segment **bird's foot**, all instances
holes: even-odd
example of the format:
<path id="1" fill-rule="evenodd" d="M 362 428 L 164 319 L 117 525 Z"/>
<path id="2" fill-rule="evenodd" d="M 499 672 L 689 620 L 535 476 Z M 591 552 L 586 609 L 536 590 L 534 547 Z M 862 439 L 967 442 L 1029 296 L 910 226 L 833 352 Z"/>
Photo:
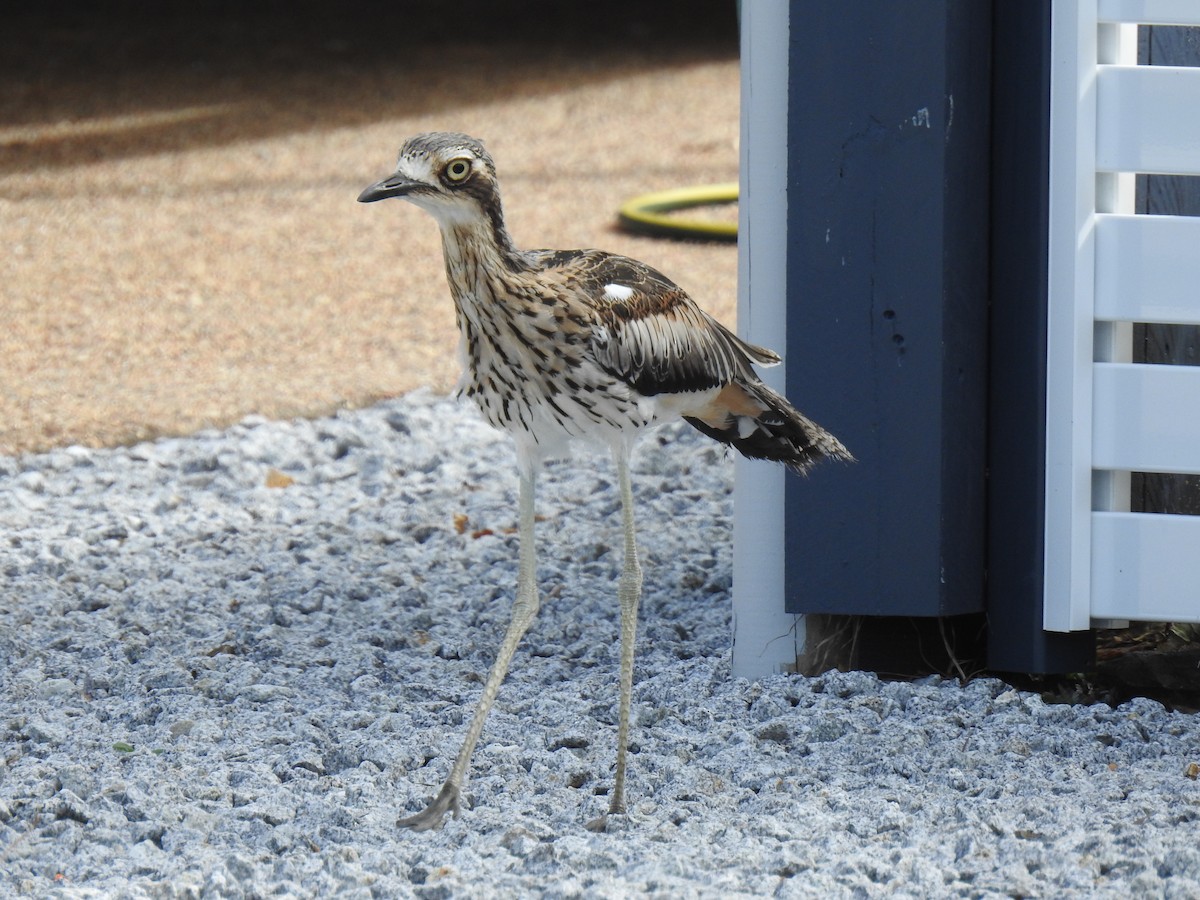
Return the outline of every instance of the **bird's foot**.
<path id="1" fill-rule="evenodd" d="M 457 819 L 460 811 L 459 787 L 448 780 L 444 785 L 436 798 L 423 810 L 415 815 L 398 820 L 397 826 L 403 828 L 410 828 L 416 831 L 436 830 L 442 827 L 447 812 Z"/>
<path id="2" fill-rule="evenodd" d="M 594 833 L 605 833 L 609 834 L 620 833 L 629 829 L 632 825 L 628 816 L 623 811 L 619 813 L 608 812 L 585 823 L 585 829 Z"/>
<path id="3" fill-rule="evenodd" d="M 607 813 L 589 821 L 585 825 L 586 830 L 599 833 L 603 833 L 609 831 L 610 825 L 610 817 L 623 816 L 627 813 L 624 802 L 621 798 L 614 796 Z"/>

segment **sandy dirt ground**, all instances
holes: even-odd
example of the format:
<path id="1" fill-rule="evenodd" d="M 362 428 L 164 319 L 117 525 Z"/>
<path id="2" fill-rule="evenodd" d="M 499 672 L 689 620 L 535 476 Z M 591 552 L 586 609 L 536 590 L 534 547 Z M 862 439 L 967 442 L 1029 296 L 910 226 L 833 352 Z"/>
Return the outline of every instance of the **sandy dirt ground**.
<path id="1" fill-rule="evenodd" d="M 271 417 L 307 416 L 365 404 L 424 385 L 448 392 L 457 378 L 456 340 L 435 223 L 406 203 L 358 205 L 361 187 L 390 173 L 400 141 L 419 130 L 461 130 L 484 138 L 499 164 L 510 228 L 520 247 L 596 246 L 636 256 L 664 270 L 721 320 L 733 323 L 737 252 L 732 244 L 681 243 L 626 235 L 615 228 L 616 207 L 630 195 L 737 178 L 738 117 L 737 31 L 733 3 L 580 4 L 525 2 L 438 4 L 194 3 L 183 6 L 109 1 L 4 14 L 0 52 L 0 454 L 71 444 L 109 445 L 227 425 L 253 412 Z"/>

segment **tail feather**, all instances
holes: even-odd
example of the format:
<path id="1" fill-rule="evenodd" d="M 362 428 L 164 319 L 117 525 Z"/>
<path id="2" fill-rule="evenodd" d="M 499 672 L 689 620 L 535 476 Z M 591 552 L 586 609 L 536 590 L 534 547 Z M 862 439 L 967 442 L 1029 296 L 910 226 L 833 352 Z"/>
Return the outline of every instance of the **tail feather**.
<path id="1" fill-rule="evenodd" d="M 738 380 L 729 385 L 698 415 L 684 415 L 685 420 L 711 438 L 729 445 L 748 458 L 775 461 L 800 474 L 806 474 L 811 467 L 824 458 L 854 462 L 854 457 L 837 438 L 794 408 L 784 397 L 758 381 Z"/>

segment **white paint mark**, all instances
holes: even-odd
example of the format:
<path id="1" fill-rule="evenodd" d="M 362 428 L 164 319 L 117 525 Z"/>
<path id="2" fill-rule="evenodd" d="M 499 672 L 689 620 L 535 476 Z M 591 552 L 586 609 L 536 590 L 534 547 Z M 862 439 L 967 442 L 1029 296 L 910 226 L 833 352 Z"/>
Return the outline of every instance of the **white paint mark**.
<path id="1" fill-rule="evenodd" d="M 927 128 L 931 128 L 929 108 L 925 107 L 921 107 L 911 119 L 913 125 L 918 127 L 923 126 Z"/>
<path id="2" fill-rule="evenodd" d="M 633 288 L 623 285 L 615 283 L 611 283 L 604 286 L 604 296 L 608 299 L 614 301 L 624 301 L 629 299 L 635 292 Z"/>

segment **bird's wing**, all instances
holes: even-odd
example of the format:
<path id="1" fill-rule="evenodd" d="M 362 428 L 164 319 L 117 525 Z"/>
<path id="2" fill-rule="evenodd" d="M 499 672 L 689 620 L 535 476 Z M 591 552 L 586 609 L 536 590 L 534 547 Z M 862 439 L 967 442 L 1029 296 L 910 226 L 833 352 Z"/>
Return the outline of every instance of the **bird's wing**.
<path id="1" fill-rule="evenodd" d="M 755 379 L 749 364 L 775 365 L 780 358 L 769 350 L 746 343 L 698 307 L 686 293 L 661 273 L 632 259 L 599 251 L 569 251 L 546 254 L 541 263 L 578 289 L 570 293 L 587 295 L 590 303 L 589 317 L 592 322 L 591 351 L 596 362 L 613 376 L 625 382 L 644 396 L 701 391 L 726 385 L 739 376 Z"/>

